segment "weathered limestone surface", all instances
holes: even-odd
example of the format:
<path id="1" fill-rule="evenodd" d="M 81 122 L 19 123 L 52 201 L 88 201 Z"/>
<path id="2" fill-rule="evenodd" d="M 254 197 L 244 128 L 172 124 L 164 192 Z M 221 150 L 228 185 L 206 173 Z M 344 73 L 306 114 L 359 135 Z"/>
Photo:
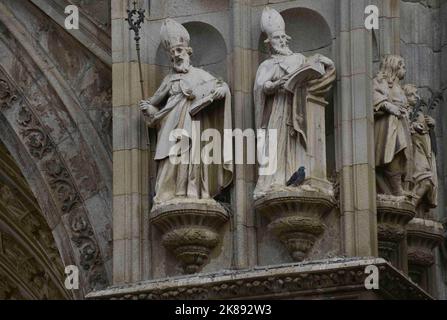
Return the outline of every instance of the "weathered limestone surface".
<path id="1" fill-rule="evenodd" d="M 114 286 L 105 291 L 89 294 L 88 299 L 157 300 L 174 299 L 187 300 L 214 299 L 224 300 L 235 299 L 267 299 L 273 296 L 277 299 L 314 299 L 323 296 L 333 299 L 394 299 L 429 300 L 433 298 L 411 282 L 400 272 L 382 259 L 372 259 L 353 258 L 349 259 L 340 259 L 318 260 L 310 262 L 297 264 L 289 264 L 235 271 L 225 271 L 217 273 L 206 274 L 147 282 L 136 285 L 120 286 Z M 371 291 L 365 290 L 364 283 L 366 276 L 363 272 L 367 265 L 373 265 L 379 268 L 381 276 L 379 290 Z M 316 289 L 319 293 L 315 294 Z"/>
<path id="2" fill-rule="evenodd" d="M 35 208 L 22 208 L 40 214 L 44 222 L 41 227 L 28 220 L 27 226 L 34 234 L 42 230 L 42 237 L 46 237 L 46 245 L 58 250 L 62 263 L 57 266 L 57 271 L 42 271 L 42 276 L 47 275 L 51 281 L 63 288 L 63 265 L 79 265 L 82 289 L 75 294 L 75 298 L 81 298 L 89 291 L 106 287 L 110 282 L 112 273 L 111 228 L 112 153 L 111 72 L 106 62 L 94 50 L 90 51 L 86 37 L 80 43 L 61 27 L 55 14 L 54 19 L 29 1 L 1 1 L 0 6 L 0 79 L 1 85 L 0 138 L 29 186 L 10 186 L 15 198 L 20 190 L 29 188 L 30 199 L 36 203 Z M 13 235 L 8 227 L 12 222 L 7 219 L 8 210 L 7 206 L 1 210 L 2 232 L 16 241 L 24 243 L 34 241 L 19 232 Z M 110 34 L 106 30 L 91 43 L 106 41 L 110 49 Z M 24 298 L 38 298 L 46 294 L 48 298 L 62 297 L 53 291 L 49 293 L 42 289 L 43 293 Z M 23 251 L 25 257 L 30 252 L 42 252 L 36 248 L 28 247 Z M 36 286 L 45 285 L 45 280 L 36 277 Z M 44 233 L 46 229 L 51 230 L 52 238 Z M 91 26 L 102 30 L 100 26 L 92 22 Z M 108 5 L 103 3 L 103 10 L 108 11 Z M 71 296 L 62 290 L 63 297 Z M 8 167 L 1 166 L 0 171 L 5 171 Z M 39 259 L 34 267 L 43 261 Z M 40 266 L 36 272 L 41 272 Z"/>
<path id="3" fill-rule="evenodd" d="M 70 0 L 2 0 L 0 7 L 0 242 L 7 245 L 0 255 L 0 299 L 84 298 L 89 291 L 109 288 L 87 295 L 93 299 L 192 299 L 279 298 L 306 299 L 326 297 L 345 299 L 417 299 L 446 298 L 447 245 L 441 223 L 446 224 L 447 156 L 447 2 L 442 0 L 226 0 L 222 1 L 182 0 L 138 1 L 148 11 L 142 32 L 142 67 L 145 93 L 141 96 L 135 43 L 126 21 L 128 0 L 96 1 Z M 318 170 L 309 169 L 330 192 L 323 196 L 304 189 L 298 202 L 254 202 L 259 168 L 255 165 L 235 165 L 232 185 L 218 198 L 219 206 L 200 203 L 175 203 L 160 210 L 153 206 L 157 170 L 155 130 L 147 130 L 139 105 L 141 100 L 152 96 L 170 71 L 170 62 L 161 43 L 160 28 L 167 17 L 184 25 L 191 38 L 192 64 L 228 84 L 231 94 L 233 128 L 256 129 L 254 85 L 257 69 L 270 55 L 260 23 L 263 10 L 267 5 L 278 11 L 284 20 L 292 51 L 308 56 L 320 54 L 332 60 L 337 71 L 336 82 L 322 101 L 312 101 L 309 128 L 321 134 L 312 136 L 319 150 L 309 156 L 319 164 Z M 417 93 L 426 103 L 438 90 L 445 97 L 440 106 L 428 114 L 434 121 L 438 152 L 436 156 L 438 181 L 437 208 L 427 211 L 411 201 L 392 203 L 395 199 L 377 198 L 374 136 L 373 77 L 379 70 L 380 58 L 390 54 L 403 56 L 407 67 L 406 83 L 417 86 Z M 74 294 L 64 289 L 63 265 L 81 266 L 81 290 Z M 75 3 L 81 7 L 80 31 L 64 31 L 64 6 Z M 365 266 L 373 264 L 381 270 L 380 291 L 364 290 Z M 380 9 L 380 30 L 369 31 L 364 28 L 364 8 L 375 3 Z M 385 251 L 399 255 L 394 266 L 381 259 L 357 257 L 377 257 Z M 15 273 L 26 280 L 27 286 L 15 278 L 3 275 Z M 279 199 L 295 197 L 282 190 Z M 298 220 L 291 212 L 304 212 Z M 305 261 L 290 264 L 294 259 Z"/>

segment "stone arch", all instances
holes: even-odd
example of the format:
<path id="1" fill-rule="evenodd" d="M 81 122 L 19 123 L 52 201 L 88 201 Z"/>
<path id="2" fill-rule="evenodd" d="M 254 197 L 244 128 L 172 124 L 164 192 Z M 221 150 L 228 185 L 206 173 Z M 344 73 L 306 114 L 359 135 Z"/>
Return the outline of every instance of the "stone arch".
<path id="1" fill-rule="evenodd" d="M 59 251 L 50 227 L 47 223 L 40 207 L 15 161 L 4 145 L 0 143 L 0 260 L 0 299 L 68 299 L 80 296 L 74 292 L 70 292 L 64 288 L 64 264 L 72 264 L 71 258 L 66 256 L 66 251 Z M 63 235 L 59 235 L 59 239 L 63 239 Z"/>
<path id="2" fill-rule="evenodd" d="M 80 267 L 81 281 L 81 296 L 92 290 L 105 287 L 111 279 L 111 188 L 112 184 L 111 141 L 111 69 L 102 63 L 90 52 L 36 7 L 26 1 L 7 1 L 0 4 L 0 81 L 3 85 L 0 91 L 0 139 L 10 154 L 33 194 L 56 244 L 64 265 L 72 264 Z"/>
<path id="3" fill-rule="evenodd" d="M 183 24 L 190 34 L 191 38 L 191 46 L 193 49 L 193 55 L 191 56 L 192 64 L 196 67 L 202 67 L 214 75 L 221 78 L 226 81 L 229 79 L 227 64 L 227 47 L 224 39 L 221 33 L 214 27 L 208 23 L 196 21 L 191 21 Z M 169 72 L 170 63 L 164 49 L 161 44 L 160 44 L 157 50 L 155 63 L 160 67 L 161 72 L 158 73 L 156 81 L 160 83 L 165 75 Z"/>

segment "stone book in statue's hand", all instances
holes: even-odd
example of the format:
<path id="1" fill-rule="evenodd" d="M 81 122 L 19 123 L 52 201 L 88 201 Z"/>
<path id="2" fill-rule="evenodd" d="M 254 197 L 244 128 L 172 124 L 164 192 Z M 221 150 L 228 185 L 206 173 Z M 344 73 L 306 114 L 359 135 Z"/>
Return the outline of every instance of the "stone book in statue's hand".
<path id="1" fill-rule="evenodd" d="M 206 107 L 213 103 L 214 99 L 212 93 L 211 95 L 204 97 L 200 99 L 196 99 L 191 106 L 189 112 L 192 117 L 193 117 Z"/>
<path id="2" fill-rule="evenodd" d="M 190 115 L 193 117 L 205 108 L 210 105 L 214 102 L 214 93 L 216 89 L 216 81 L 212 80 L 203 83 L 193 89 L 193 94 L 194 98 L 195 98 L 190 107 L 189 110 Z"/>
<path id="3" fill-rule="evenodd" d="M 294 93 L 296 87 L 303 87 L 308 82 L 322 77 L 325 73 L 325 68 L 323 64 L 319 62 L 310 62 L 312 63 L 307 63 L 303 65 L 295 71 L 287 76 L 288 79 L 284 85 L 284 88 L 288 91 Z"/>

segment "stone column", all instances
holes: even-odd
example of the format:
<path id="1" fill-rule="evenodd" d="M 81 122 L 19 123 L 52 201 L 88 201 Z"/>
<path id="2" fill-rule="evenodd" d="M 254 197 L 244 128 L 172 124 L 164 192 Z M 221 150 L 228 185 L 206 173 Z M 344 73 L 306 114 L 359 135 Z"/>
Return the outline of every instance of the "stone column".
<path id="1" fill-rule="evenodd" d="M 440 15 L 441 27 L 444 31 L 441 41 L 441 58 L 440 62 L 441 76 L 441 84 L 444 100 L 443 108 L 441 108 L 440 117 L 440 122 L 441 134 L 447 132 L 447 2 L 442 2 L 440 10 Z M 445 198 L 447 193 L 447 161 L 443 160 L 447 158 L 447 148 L 444 148 L 437 163 L 443 164 L 439 166 L 440 172 L 438 176 L 440 179 L 440 191 L 439 202 L 439 211 L 440 215 L 439 217 L 444 223 L 445 231 L 447 228 L 447 202 Z M 446 276 L 447 272 L 447 240 L 444 240 L 443 254 L 438 254 L 436 267 L 438 279 Z M 447 299 L 447 284 L 439 284 L 438 289 L 440 299 Z M 447 236 L 447 231 L 446 231 L 444 236 Z M 442 142 L 441 138 L 437 140 Z"/>
<path id="2" fill-rule="evenodd" d="M 380 55 L 391 54 L 400 55 L 400 0 L 379 0 L 379 4 L 378 7 L 380 12 L 379 17 L 379 30 L 377 30 L 380 39 L 378 44 L 380 49 L 379 53 Z"/>
<path id="3" fill-rule="evenodd" d="M 257 71 L 253 69 L 252 57 L 253 53 L 250 46 L 251 38 L 251 12 L 250 1 L 246 0 L 231 0 L 231 6 L 232 28 L 232 46 L 230 54 L 233 73 L 231 81 L 231 87 L 233 98 L 234 128 L 244 130 L 254 127 L 254 112 L 252 100 L 253 80 L 252 75 Z M 237 164 L 235 168 L 233 201 L 234 215 L 233 253 L 234 267 L 239 269 L 255 265 L 257 260 L 254 216 L 254 212 L 252 206 L 251 197 L 255 184 L 255 165 L 243 165 Z"/>
<path id="4" fill-rule="evenodd" d="M 138 67 L 136 56 L 135 43 L 126 21 L 128 1 L 124 0 L 113 0 L 112 5 L 112 28 L 113 42 L 112 46 L 113 74 L 113 284 L 133 283 L 146 278 L 150 267 L 148 263 L 149 250 L 147 235 L 148 223 L 147 219 L 148 177 L 148 162 L 149 154 L 145 129 L 138 106 L 141 96 Z M 143 73 L 147 76 L 151 69 L 147 62 L 143 62 Z M 142 44 L 142 56 L 146 58 L 145 49 L 145 38 L 143 29 Z"/>
<path id="5" fill-rule="evenodd" d="M 364 10 L 370 1 L 360 0 L 340 0 L 337 14 L 339 27 L 338 34 L 338 63 L 337 90 L 336 95 L 338 100 L 336 113 L 336 145 L 341 193 L 340 197 L 343 232 L 343 246 L 345 254 L 352 256 L 377 256 L 376 197 L 374 166 L 374 125 L 372 101 L 372 33 L 364 28 Z"/>

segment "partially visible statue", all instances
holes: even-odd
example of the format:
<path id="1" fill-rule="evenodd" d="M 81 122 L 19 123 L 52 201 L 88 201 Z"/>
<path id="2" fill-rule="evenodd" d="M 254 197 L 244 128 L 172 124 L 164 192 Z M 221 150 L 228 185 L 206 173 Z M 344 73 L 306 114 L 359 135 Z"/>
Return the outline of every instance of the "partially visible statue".
<path id="1" fill-rule="evenodd" d="M 193 67 L 190 63 L 190 57 L 193 51 L 189 45 L 190 39 L 188 31 L 180 24 L 170 19 L 165 19 L 161 29 L 161 40 L 172 64 L 172 72 L 165 78 L 153 97 L 140 103 L 140 107 L 149 126 L 157 129 L 158 135 L 155 157 L 158 166 L 154 201 L 155 205 L 177 198 L 198 199 L 211 199 L 220 193 L 232 181 L 232 152 L 228 147 L 221 145 L 221 158 L 218 163 L 204 164 L 201 158 L 201 152 L 202 148 L 201 135 L 204 130 L 211 128 L 217 129 L 223 138 L 223 129 L 231 129 L 232 125 L 231 112 L 231 97 L 228 85 L 202 69 Z M 196 120 L 200 126 L 199 132 L 192 132 L 198 129 Z M 191 141 L 195 134 L 196 141 Z M 180 143 L 183 147 L 177 148 Z"/>
<path id="2" fill-rule="evenodd" d="M 274 9 L 266 7 L 262 13 L 261 26 L 262 30 L 268 37 L 266 41 L 271 51 L 271 56 L 258 67 L 254 88 L 254 95 L 256 128 L 265 130 L 265 145 L 262 154 L 271 156 L 273 152 L 268 150 L 270 135 L 270 130 L 276 130 L 277 141 L 272 144 L 277 146 L 276 157 L 276 171 L 270 175 L 260 175 L 255 190 L 255 198 L 263 195 L 269 190 L 286 187 L 287 182 L 300 168 L 303 173 L 310 168 L 306 155 L 308 143 L 305 96 L 313 93 L 317 95 L 327 93 L 335 79 L 335 70 L 334 63 L 328 58 L 321 55 L 317 55 L 307 58 L 301 54 L 292 52 L 288 44 L 291 39 L 285 32 L 285 23 L 281 15 Z M 313 72 L 320 67 L 317 78 L 305 76 Z"/>
<path id="3" fill-rule="evenodd" d="M 373 80 L 373 99 L 375 127 L 375 159 L 377 183 L 377 192 L 380 194 L 386 194 L 396 196 L 403 196 L 408 195 L 411 187 L 412 176 L 411 171 L 412 145 L 411 139 L 408 102 L 404 91 L 400 84 L 406 74 L 406 69 L 403 57 L 392 55 L 388 55 L 382 59 L 379 72 Z"/>
<path id="4" fill-rule="evenodd" d="M 436 157 L 431 132 L 433 132 L 435 121 L 432 117 L 424 113 L 423 107 L 426 106 L 417 92 L 417 87 L 408 83 L 404 89 L 411 111 L 411 131 L 413 147 L 413 174 L 415 205 L 419 212 L 425 214 L 432 208 L 437 207 L 437 192 L 438 184 L 436 166 Z"/>

